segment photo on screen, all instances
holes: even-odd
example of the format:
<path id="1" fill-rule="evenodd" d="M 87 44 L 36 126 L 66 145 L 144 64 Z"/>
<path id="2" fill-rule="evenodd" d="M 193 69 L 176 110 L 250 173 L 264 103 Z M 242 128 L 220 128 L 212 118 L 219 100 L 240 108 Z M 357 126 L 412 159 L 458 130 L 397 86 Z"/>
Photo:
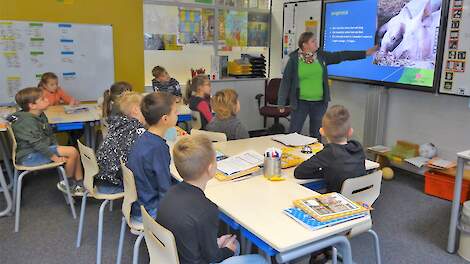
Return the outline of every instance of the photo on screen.
<path id="1" fill-rule="evenodd" d="M 343 62 L 338 64 L 328 66 L 329 75 L 333 78 L 409 89 L 422 90 L 431 92 L 435 90 L 434 84 L 438 82 L 444 44 L 443 36 L 445 32 L 440 26 L 443 0 L 325 0 L 323 9 L 322 38 L 321 44 L 324 51 L 332 52 L 341 51 L 355 51 L 366 50 L 376 45 L 378 46 L 378 50 L 374 55 L 361 60 Z"/>

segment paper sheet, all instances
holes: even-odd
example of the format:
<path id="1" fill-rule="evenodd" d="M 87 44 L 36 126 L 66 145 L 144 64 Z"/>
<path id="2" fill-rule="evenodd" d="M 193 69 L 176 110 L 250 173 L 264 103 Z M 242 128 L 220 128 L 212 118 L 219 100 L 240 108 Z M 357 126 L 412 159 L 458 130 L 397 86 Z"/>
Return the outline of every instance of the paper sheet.
<path id="1" fill-rule="evenodd" d="M 293 147 L 309 145 L 317 142 L 319 141 L 315 138 L 310 137 L 306 136 L 296 133 L 290 133 L 292 134 L 282 135 L 276 135 L 272 137 L 272 139 L 281 143 L 288 146 L 295 146 Z"/>

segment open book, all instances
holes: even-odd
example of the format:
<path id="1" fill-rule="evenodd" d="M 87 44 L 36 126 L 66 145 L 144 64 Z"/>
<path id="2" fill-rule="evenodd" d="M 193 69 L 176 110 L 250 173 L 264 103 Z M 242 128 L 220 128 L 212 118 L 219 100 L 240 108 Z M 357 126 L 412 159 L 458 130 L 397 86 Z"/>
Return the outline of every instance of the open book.
<path id="1" fill-rule="evenodd" d="M 368 211 L 368 209 L 350 200 L 342 195 L 338 193 L 329 193 L 327 194 L 319 195 L 293 201 L 295 206 L 319 221 L 323 222 L 357 214 L 361 214 Z"/>
<path id="2" fill-rule="evenodd" d="M 264 156 L 252 150 L 250 150 L 240 154 L 226 158 L 217 162 L 217 169 L 221 172 L 227 175 L 230 175 L 244 171 L 249 170 L 255 167 L 262 165 L 264 161 Z"/>

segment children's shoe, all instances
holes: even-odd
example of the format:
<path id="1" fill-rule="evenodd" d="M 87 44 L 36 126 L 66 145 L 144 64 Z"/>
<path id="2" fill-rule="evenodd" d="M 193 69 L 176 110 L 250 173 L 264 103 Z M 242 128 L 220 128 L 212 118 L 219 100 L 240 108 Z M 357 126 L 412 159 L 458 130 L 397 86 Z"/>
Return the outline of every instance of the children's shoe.
<path id="1" fill-rule="evenodd" d="M 85 191 L 84 187 L 78 185 L 70 186 L 69 184 L 70 190 L 70 192 L 72 196 L 83 196 L 83 195 Z M 57 188 L 64 193 L 67 194 L 67 190 L 66 186 L 65 181 L 61 180 L 57 185 Z"/>
<path id="2" fill-rule="evenodd" d="M 71 190 L 72 194 L 72 196 L 83 196 L 85 191 L 85 188 L 84 187 L 79 185 L 75 185 Z"/>

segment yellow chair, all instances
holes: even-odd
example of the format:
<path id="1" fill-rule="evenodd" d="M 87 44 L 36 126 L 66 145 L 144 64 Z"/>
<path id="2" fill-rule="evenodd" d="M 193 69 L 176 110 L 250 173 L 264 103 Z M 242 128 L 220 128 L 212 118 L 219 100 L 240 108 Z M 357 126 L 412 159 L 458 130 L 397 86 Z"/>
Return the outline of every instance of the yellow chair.
<path id="1" fill-rule="evenodd" d="M 72 214 L 73 218 L 76 219 L 76 214 L 75 210 L 74 201 L 71 195 L 70 188 L 67 176 L 65 171 L 63 167 L 64 162 L 53 162 L 46 164 L 38 166 L 26 166 L 20 165 L 16 163 L 16 156 L 17 144 L 15 136 L 13 130 L 8 124 L 7 129 L 12 145 L 12 157 L 14 168 L 15 168 L 14 173 L 13 196 L 13 209 L 15 212 L 15 224 L 14 231 L 19 232 L 20 211 L 21 199 L 22 186 L 22 182 L 24 177 L 31 172 L 50 169 L 56 168 L 59 173 L 59 182 L 61 176 L 66 186 L 66 196 L 64 193 L 64 197 L 67 204 L 69 204 Z"/>
<path id="2" fill-rule="evenodd" d="M 175 239 L 172 233 L 168 230 L 155 221 L 148 213 L 142 205 L 141 209 L 143 220 L 144 231 L 145 239 L 146 243 L 150 257 L 150 263 L 153 264 L 163 263 L 168 264 L 179 264 L 178 252 L 177 251 Z"/>
<path id="3" fill-rule="evenodd" d="M 215 132 L 202 130 L 195 129 L 191 129 L 190 135 L 203 135 L 207 137 L 213 142 L 226 142 L 227 140 L 226 134 L 224 133 Z"/>
<path id="4" fill-rule="evenodd" d="M 104 200 L 101 205 L 99 212 L 98 229 L 97 252 L 97 263 L 101 263 L 102 243 L 104 210 L 105 210 L 107 204 L 115 200 L 120 199 L 124 197 L 124 193 L 107 194 L 99 193 L 97 189 L 94 186 L 93 182 L 94 178 L 99 172 L 99 168 L 96 157 L 95 152 L 90 148 L 84 145 L 78 140 L 77 141 L 80 155 L 84 170 L 84 186 L 86 190 L 82 198 L 79 224 L 77 236 L 76 247 L 80 247 L 82 235 L 85 214 L 86 204 L 87 197 L 91 197 L 100 200 Z"/>
<path id="5" fill-rule="evenodd" d="M 121 165 L 123 177 L 124 189 L 124 199 L 122 205 L 122 211 L 123 215 L 121 223 L 120 237 L 119 241 L 117 258 L 116 263 L 120 264 L 122 257 L 122 251 L 124 239 L 126 222 L 129 227 L 131 233 L 138 236 L 135 242 L 134 246 L 133 261 L 132 263 L 137 264 L 139 255 L 138 256 L 140 244 L 143 238 L 143 230 L 144 228 L 142 223 L 134 220 L 131 215 L 132 204 L 137 201 L 138 198 L 135 183 L 134 176 L 131 170 L 121 161 Z"/>

